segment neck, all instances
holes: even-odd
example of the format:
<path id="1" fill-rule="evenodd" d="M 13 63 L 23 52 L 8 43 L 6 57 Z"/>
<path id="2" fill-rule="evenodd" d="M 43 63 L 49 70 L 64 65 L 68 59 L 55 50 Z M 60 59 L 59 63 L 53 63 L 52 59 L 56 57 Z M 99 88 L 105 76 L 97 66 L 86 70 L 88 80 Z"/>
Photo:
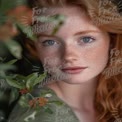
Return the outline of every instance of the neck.
<path id="1" fill-rule="evenodd" d="M 96 88 L 97 82 L 97 78 L 94 79 L 94 80 L 86 82 L 79 84 L 69 84 L 65 82 L 61 81 L 62 82 L 56 82 L 52 84 L 51 84 L 47 86 L 54 90 L 58 97 L 60 98 L 66 103 L 73 109 L 77 111 L 87 111 L 85 112 L 92 111 L 94 108 L 94 99 Z"/>

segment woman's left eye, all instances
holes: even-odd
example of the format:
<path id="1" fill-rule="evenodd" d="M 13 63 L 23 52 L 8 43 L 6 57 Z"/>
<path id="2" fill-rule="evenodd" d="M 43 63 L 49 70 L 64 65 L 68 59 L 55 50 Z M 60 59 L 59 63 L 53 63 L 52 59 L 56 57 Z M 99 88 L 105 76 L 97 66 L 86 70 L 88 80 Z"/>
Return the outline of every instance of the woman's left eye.
<path id="1" fill-rule="evenodd" d="M 47 40 L 46 40 L 42 42 L 43 44 L 43 46 L 52 46 L 56 44 L 56 41 L 49 39 Z"/>
<path id="2" fill-rule="evenodd" d="M 91 37 L 83 37 L 79 39 L 84 43 L 90 43 L 94 41 L 95 39 Z"/>

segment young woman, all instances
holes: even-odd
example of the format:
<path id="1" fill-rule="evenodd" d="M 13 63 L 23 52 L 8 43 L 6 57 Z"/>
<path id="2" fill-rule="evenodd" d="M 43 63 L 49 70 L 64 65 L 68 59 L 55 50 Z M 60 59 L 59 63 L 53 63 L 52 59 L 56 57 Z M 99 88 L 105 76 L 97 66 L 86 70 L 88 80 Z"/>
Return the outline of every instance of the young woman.
<path id="1" fill-rule="evenodd" d="M 40 93 L 44 91 L 50 91 L 53 95 L 49 99 L 62 101 L 63 105 L 59 107 L 59 106 L 50 103 L 50 106 L 54 113 L 52 114 L 47 113 L 40 108 L 39 114 L 34 113 L 34 109 L 32 108 L 29 109 L 21 108 L 18 104 L 15 108 L 10 117 L 10 122 L 22 122 L 26 121 L 33 122 L 113 122 L 122 121 L 122 59 L 122 34 L 122 19 L 116 7 L 112 2 L 108 1 L 108 5 L 104 2 L 106 1 L 92 0 L 87 1 L 83 0 L 40 0 L 36 3 L 42 8 L 46 8 L 41 15 L 50 17 L 48 16 L 60 15 L 64 17 L 64 20 L 62 24 L 54 34 L 54 26 L 56 25 L 52 26 L 53 22 L 48 22 L 48 29 L 44 22 L 39 23 L 38 25 L 46 26 L 46 29 L 38 33 L 38 39 L 34 44 L 36 51 L 35 53 L 37 54 L 39 59 L 44 67 L 52 77 L 55 77 L 53 81 L 50 80 L 44 87 L 37 90 L 36 93 Z M 110 10 L 111 6 L 114 6 L 114 10 Z"/>

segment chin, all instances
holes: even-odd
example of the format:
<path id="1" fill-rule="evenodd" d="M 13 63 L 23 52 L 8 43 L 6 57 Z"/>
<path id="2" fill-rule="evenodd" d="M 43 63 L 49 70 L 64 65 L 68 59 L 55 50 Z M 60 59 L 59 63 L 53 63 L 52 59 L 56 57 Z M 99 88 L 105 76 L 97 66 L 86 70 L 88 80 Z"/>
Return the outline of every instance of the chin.
<path id="1" fill-rule="evenodd" d="M 96 81 L 97 77 L 98 76 L 90 76 L 92 77 L 84 76 L 78 76 L 80 77 L 76 76 L 75 76 L 62 80 L 63 81 L 66 83 L 71 84 L 78 84 L 87 83 L 91 81 Z"/>
<path id="2" fill-rule="evenodd" d="M 82 78 L 76 78 L 72 77 L 74 78 L 69 78 L 61 81 L 65 81 L 63 82 L 70 84 L 80 84 L 88 82 L 88 79 Z"/>

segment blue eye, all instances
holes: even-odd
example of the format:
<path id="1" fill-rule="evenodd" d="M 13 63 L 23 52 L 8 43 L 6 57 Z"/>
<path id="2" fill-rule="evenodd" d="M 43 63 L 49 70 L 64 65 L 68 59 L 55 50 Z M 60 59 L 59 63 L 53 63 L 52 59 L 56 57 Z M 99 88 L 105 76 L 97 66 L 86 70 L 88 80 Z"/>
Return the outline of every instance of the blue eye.
<path id="1" fill-rule="evenodd" d="M 42 42 L 44 46 L 51 46 L 55 44 L 56 42 L 53 40 L 46 40 Z"/>
<path id="2" fill-rule="evenodd" d="M 83 43 L 89 43 L 95 40 L 94 38 L 90 37 L 82 37 L 81 39 Z"/>

